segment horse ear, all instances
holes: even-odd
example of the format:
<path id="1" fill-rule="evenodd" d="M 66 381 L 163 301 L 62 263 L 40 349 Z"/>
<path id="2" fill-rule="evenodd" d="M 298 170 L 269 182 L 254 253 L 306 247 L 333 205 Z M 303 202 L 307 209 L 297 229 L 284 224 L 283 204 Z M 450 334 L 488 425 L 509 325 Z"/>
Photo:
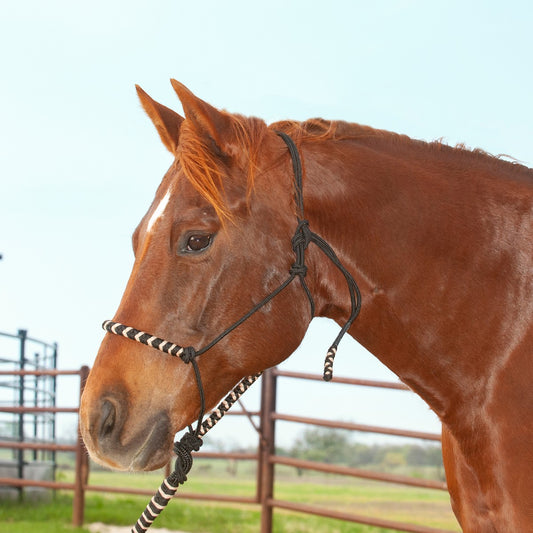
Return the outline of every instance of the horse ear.
<path id="1" fill-rule="evenodd" d="M 171 79 L 171 83 L 181 102 L 186 118 L 194 124 L 198 133 L 208 137 L 214 144 L 219 151 L 227 155 L 232 153 L 232 146 L 234 143 L 234 134 L 233 119 L 230 114 L 219 110 L 197 97 L 186 87 L 175 79 Z"/>
<path id="2" fill-rule="evenodd" d="M 163 143 L 170 152 L 175 154 L 178 146 L 179 138 L 179 133 L 181 125 L 184 120 L 179 114 L 152 99 L 142 88 L 136 85 L 137 94 L 144 109 L 156 128 Z"/>

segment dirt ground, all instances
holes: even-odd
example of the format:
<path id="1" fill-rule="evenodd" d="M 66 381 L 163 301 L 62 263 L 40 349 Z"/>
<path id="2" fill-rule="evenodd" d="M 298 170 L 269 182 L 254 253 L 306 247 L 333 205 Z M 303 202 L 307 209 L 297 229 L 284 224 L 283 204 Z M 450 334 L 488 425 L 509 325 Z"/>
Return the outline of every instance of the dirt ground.
<path id="1" fill-rule="evenodd" d="M 131 526 L 115 526 L 99 523 L 93 523 L 87 526 L 91 533 L 131 533 Z M 155 533 L 187 533 L 185 532 L 158 528 L 153 526 L 149 531 L 153 531 Z"/>

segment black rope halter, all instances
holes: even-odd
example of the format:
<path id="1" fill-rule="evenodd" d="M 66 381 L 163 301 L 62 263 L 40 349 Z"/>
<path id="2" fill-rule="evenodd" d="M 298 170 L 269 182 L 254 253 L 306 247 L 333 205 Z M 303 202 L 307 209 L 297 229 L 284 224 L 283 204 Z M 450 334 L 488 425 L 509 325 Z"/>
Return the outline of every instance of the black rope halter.
<path id="1" fill-rule="evenodd" d="M 198 451 L 202 443 L 202 438 L 222 417 L 231 406 L 258 378 L 260 374 L 244 378 L 241 382 L 207 419 L 203 421 L 205 410 L 205 394 L 198 365 L 196 359 L 215 345 L 259 310 L 285 289 L 298 276 L 310 303 L 312 318 L 315 313 L 315 306 L 312 295 L 305 280 L 307 269 L 305 262 L 305 252 L 310 243 L 314 244 L 327 256 L 343 275 L 348 285 L 351 303 L 351 314 L 327 352 L 324 365 L 323 380 L 328 381 L 332 380 L 333 364 L 339 343 L 358 315 L 361 308 L 361 295 L 355 280 L 341 262 L 329 244 L 321 237 L 310 230 L 309 224 L 304 215 L 303 188 L 303 174 L 301 161 L 297 147 L 291 137 L 283 132 L 276 132 L 286 144 L 291 155 L 295 184 L 295 199 L 297 206 L 297 226 L 291 242 L 296 258 L 289 270 L 289 275 L 281 284 L 246 313 L 206 345 L 198 350 L 191 346 L 184 347 L 142 331 L 114 321 L 105 321 L 102 326 L 107 332 L 122 336 L 159 350 L 169 355 L 180 358 L 183 362 L 192 364 L 194 371 L 200 398 L 200 409 L 196 428 L 189 427 L 189 431 L 173 446 L 177 457 L 174 471 L 166 478 L 156 494 L 152 499 L 132 530 L 132 533 L 144 533 L 177 491 L 178 486 L 186 481 L 186 476 L 192 465 L 192 451 Z"/>

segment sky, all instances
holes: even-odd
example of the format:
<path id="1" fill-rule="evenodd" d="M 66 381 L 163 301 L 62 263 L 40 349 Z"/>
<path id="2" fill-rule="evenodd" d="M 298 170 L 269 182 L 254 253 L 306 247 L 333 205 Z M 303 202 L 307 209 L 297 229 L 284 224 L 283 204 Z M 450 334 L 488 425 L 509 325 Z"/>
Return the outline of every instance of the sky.
<path id="1" fill-rule="evenodd" d="M 168 80 L 175 77 L 203 99 L 220 108 L 273 121 L 317 117 L 348 120 L 430 141 L 441 138 L 452 146 L 459 142 L 497 154 L 506 154 L 533 167 L 532 52 L 533 3 L 525 1 L 447 1 L 271 0 L 264 2 L 205 0 L 201 2 L 170 0 L 139 1 L 3 0 L 0 19 L 0 184 L 0 331 L 12 333 L 26 328 L 31 336 L 59 344 L 59 365 L 63 370 L 92 364 L 103 335 L 100 324 L 114 314 L 132 267 L 131 234 L 150 204 L 160 179 L 173 161 L 137 101 L 134 85 L 139 84 L 155 99 L 181 112 L 181 108 Z M 281 380 L 279 405 L 282 412 L 439 432 L 438 420 L 421 400 L 404 392 L 385 392 Z M 320 373 L 325 353 L 339 327 L 323 318 L 313 322 L 301 348 L 285 363 L 284 368 Z M 343 339 L 334 368 L 337 375 L 396 380 L 395 376 L 352 339 Z M 236 419 L 222 422 L 213 438 L 226 442 L 247 443 L 254 439 L 252 431 L 235 438 Z M 77 403 L 76 384 L 71 381 L 59 386 L 59 404 L 70 405 Z M 302 426 L 278 424 L 279 442 L 289 446 Z M 252 409 L 257 403 L 257 390 L 245 401 Z"/>

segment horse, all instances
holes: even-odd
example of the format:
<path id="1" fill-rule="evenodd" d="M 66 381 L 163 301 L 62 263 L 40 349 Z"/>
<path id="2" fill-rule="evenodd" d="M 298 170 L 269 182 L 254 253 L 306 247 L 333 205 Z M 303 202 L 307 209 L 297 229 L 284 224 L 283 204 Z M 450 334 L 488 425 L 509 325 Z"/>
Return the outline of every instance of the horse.
<path id="1" fill-rule="evenodd" d="M 282 134 L 291 138 L 301 157 L 306 223 L 326 240 L 359 285 L 363 306 L 347 332 L 381 361 L 428 404 L 442 422 L 442 446 L 447 482 L 453 509 L 464 532 L 533 532 L 533 363 L 533 170 L 479 150 L 411 139 L 406 136 L 353 123 L 313 119 L 302 122 L 287 120 L 268 125 L 263 120 L 219 110 L 196 96 L 180 82 L 170 80 L 182 106 L 185 117 L 157 102 L 137 86 L 140 102 L 174 160 L 156 192 L 152 204 L 132 235 L 135 263 L 114 320 L 165 338 L 200 348 L 236 322 L 284 280 L 295 259 L 291 243 L 298 219 L 291 162 Z M 80 429 L 88 451 L 96 462 L 122 470 L 153 470 L 168 463 L 175 433 L 193 422 L 202 410 L 194 368 L 144 345 L 106 333 L 86 384 L 80 407 Z M 242 378 L 283 362 L 298 347 L 314 315 L 328 317 L 342 324 L 349 319 L 352 308 L 344 274 L 316 247 L 309 245 L 306 251 L 306 268 L 278 294 L 218 341 L 194 363 L 203 383 L 205 408 L 210 408 Z"/>

